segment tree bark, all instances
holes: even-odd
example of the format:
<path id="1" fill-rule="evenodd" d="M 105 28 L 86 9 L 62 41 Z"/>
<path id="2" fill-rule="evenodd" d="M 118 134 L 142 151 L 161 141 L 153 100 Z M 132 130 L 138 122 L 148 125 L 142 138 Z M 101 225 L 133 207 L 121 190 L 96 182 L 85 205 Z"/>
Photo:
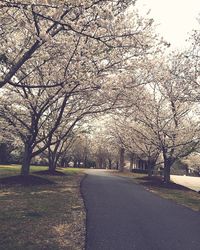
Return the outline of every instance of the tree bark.
<path id="1" fill-rule="evenodd" d="M 164 182 L 168 184 L 169 182 L 170 184 L 170 174 L 171 166 L 173 165 L 174 161 L 175 160 L 171 157 L 167 156 L 166 152 L 163 152 L 164 166 Z"/>
<path id="2" fill-rule="evenodd" d="M 152 171 L 151 162 L 149 162 L 148 165 L 148 177 L 152 177 Z"/>
<path id="3" fill-rule="evenodd" d="M 48 166 L 49 168 L 48 169 L 50 173 L 54 173 L 55 171 L 56 166 L 55 165 L 55 157 L 54 153 L 49 146 L 48 151 L 48 162 L 49 162 Z"/>
<path id="4" fill-rule="evenodd" d="M 135 154 L 131 153 L 130 158 L 130 166 L 129 169 L 131 173 L 133 169 L 134 158 L 134 155 Z"/>
<path id="5" fill-rule="evenodd" d="M 164 162 L 164 181 L 166 184 L 170 183 L 170 165 L 169 164 L 165 164 Z"/>
<path id="6" fill-rule="evenodd" d="M 119 171 L 122 172 L 123 172 L 124 168 L 125 160 L 124 159 L 125 149 L 124 148 L 120 148 L 120 152 L 119 167 Z"/>
<path id="7" fill-rule="evenodd" d="M 119 167 L 119 161 L 117 161 L 116 164 L 116 168 L 118 171 Z"/>
<path id="8" fill-rule="evenodd" d="M 103 167 L 103 159 L 100 155 L 100 158 L 99 156 L 96 162 L 96 166 L 98 169 L 102 169 Z"/>
<path id="9" fill-rule="evenodd" d="M 72 167 L 77 168 L 77 159 L 74 159 L 73 164 L 74 162 L 74 166 Z"/>
<path id="10" fill-rule="evenodd" d="M 149 159 L 148 160 L 148 176 L 151 177 L 152 177 L 152 173 L 155 163 L 156 163 L 155 160 Z"/>
<path id="11" fill-rule="evenodd" d="M 87 154 L 84 158 L 84 166 L 82 167 L 87 168 L 88 166 Z"/>
<path id="12" fill-rule="evenodd" d="M 109 157 L 108 162 L 108 168 L 111 169 L 112 169 L 112 161 Z"/>
<path id="13" fill-rule="evenodd" d="M 24 176 L 28 176 L 30 171 L 30 165 L 32 157 L 32 150 L 30 146 L 28 145 L 30 144 L 25 144 L 25 148 L 23 158 L 21 170 L 21 175 Z"/>
<path id="14" fill-rule="evenodd" d="M 54 172 L 55 174 L 56 168 L 56 162 L 52 160 L 52 162 L 50 159 L 49 164 L 49 172 L 53 174 Z"/>
<path id="15" fill-rule="evenodd" d="M 77 165 L 78 168 L 80 168 L 81 164 L 81 160 L 79 158 Z"/>

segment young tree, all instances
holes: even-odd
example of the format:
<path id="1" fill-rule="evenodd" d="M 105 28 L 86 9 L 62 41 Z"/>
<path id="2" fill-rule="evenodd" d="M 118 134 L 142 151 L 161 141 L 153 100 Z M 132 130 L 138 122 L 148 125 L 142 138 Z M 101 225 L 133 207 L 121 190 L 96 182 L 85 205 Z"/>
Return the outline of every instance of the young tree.
<path id="1" fill-rule="evenodd" d="M 60 135 L 59 133 L 56 133 L 56 136 L 54 133 L 54 137 L 56 137 L 56 143 L 52 145 L 49 145 L 47 151 L 47 156 L 49 167 L 49 172 L 53 174 L 55 173 L 56 169 L 58 166 L 58 164 L 62 165 L 62 159 L 67 158 L 67 154 L 72 146 L 75 140 L 73 135 L 69 133 L 68 134 L 68 135 L 64 137 L 60 136 L 62 137 L 59 139 Z"/>

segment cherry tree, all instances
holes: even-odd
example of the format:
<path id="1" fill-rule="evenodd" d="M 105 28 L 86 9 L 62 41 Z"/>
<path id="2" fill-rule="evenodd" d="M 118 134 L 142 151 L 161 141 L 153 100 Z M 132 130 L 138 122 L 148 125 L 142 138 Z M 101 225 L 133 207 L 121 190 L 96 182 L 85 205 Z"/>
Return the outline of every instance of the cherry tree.
<path id="1" fill-rule="evenodd" d="M 24 145 L 24 153 L 21 173 L 26 176 L 29 172 L 30 164 L 32 157 L 36 156 L 45 150 L 51 142 L 51 139 L 54 133 L 60 125 L 65 108 L 68 103 L 71 92 L 61 93 L 60 89 L 54 89 L 54 91 L 47 89 L 40 89 L 36 90 L 26 89 L 21 90 L 13 88 L 5 91 L 3 96 L 1 96 L 0 115 L 4 120 L 10 128 L 10 132 L 14 131 L 22 141 Z"/>
<path id="2" fill-rule="evenodd" d="M 26 88 L 11 88 L 4 90 L 4 95 L 1 95 L 0 116 L 16 134 L 20 137 L 24 144 L 24 154 L 21 173 L 26 176 L 29 172 L 31 159 L 42 152 L 47 149 L 49 150 L 49 157 L 50 169 L 55 170 L 57 161 L 55 157 L 57 155 L 57 151 L 62 148 L 76 125 L 84 118 L 89 115 L 101 112 L 104 112 L 112 108 L 114 104 L 112 98 L 110 101 L 104 98 L 104 91 L 91 87 L 86 86 L 83 81 L 82 85 L 75 83 L 68 86 L 68 91 L 59 87 L 51 89 L 47 88 L 32 89 Z"/>
<path id="3" fill-rule="evenodd" d="M 145 56 L 154 53 L 157 49 L 155 37 L 152 31 L 152 20 L 139 17 L 135 11 L 131 0 L 119 0 L 61 1 L 22 1 L 2 0 L 0 6 L 1 10 L 0 19 L 0 37 L 2 45 L 0 49 L 0 83 L 4 96 L 1 96 L 1 115 L 12 128 L 17 132 L 24 144 L 25 149 L 22 167 L 22 174 L 28 175 L 31 158 L 59 142 L 54 135 L 63 125 L 64 114 L 74 114 L 69 126 L 71 128 L 85 115 L 110 109 L 119 102 L 119 90 L 116 91 L 111 78 L 118 71 L 118 81 L 120 74 L 124 75 L 142 62 Z M 5 85 L 12 85 L 5 89 Z"/>
<path id="4" fill-rule="evenodd" d="M 130 151 L 136 152 L 140 156 L 145 156 L 149 161 L 149 165 L 154 164 L 160 153 L 162 155 L 164 167 L 164 182 L 170 182 L 170 170 L 173 164 L 176 160 L 189 154 L 199 146 L 199 127 L 198 106 L 188 98 L 184 98 L 184 90 L 180 82 L 180 75 L 176 76 L 176 73 L 180 65 L 174 60 L 169 61 L 163 58 L 157 59 L 155 58 L 152 62 L 155 66 L 148 72 L 151 75 L 150 80 L 147 84 L 140 85 L 137 89 L 133 88 L 126 92 L 126 98 L 123 99 L 124 107 L 127 102 L 126 108 L 120 110 L 115 118 L 114 129 L 114 134 L 118 141 L 118 144 Z"/>
<path id="5" fill-rule="evenodd" d="M 96 98 L 92 100 L 92 95 L 90 95 L 90 102 L 85 98 L 81 99 L 81 96 L 78 96 L 78 100 L 72 102 L 72 99 L 70 100 L 72 103 L 72 106 L 68 105 L 65 109 L 61 122 L 58 129 L 54 133 L 51 139 L 51 141 L 49 144 L 47 141 L 44 143 L 48 143 L 48 151 L 49 171 L 53 173 L 55 170 L 61 157 L 66 156 L 69 152 L 67 151 L 74 151 L 70 153 L 71 158 L 74 158 L 74 166 L 76 166 L 78 161 L 78 165 L 80 168 L 80 161 L 84 162 L 84 165 L 87 165 L 87 152 L 89 149 L 87 145 L 87 137 L 84 133 L 84 123 L 86 122 L 87 118 L 94 114 L 101 112 L 105 109 L 108 109 L 108 106 L 104 104 L 105 103 L 101 101 L 98 105 L 98 99 Z M 49 140 L 49 138 L 46 139 Z"/>
<path id="6" fill-rule="evenodd" d="M 164 164 L 164 181 L 168 183 L 170 180 L 170 169 L 176 160 L 185 156 L 191 153 L 199 144 L 199 121 L 195 115 L 196 111 L 195 107 L 190 103 L 181 103 L 180 98 L 179 91 L 177 87 L 176 82 L 166 79 L 166 81 L 156 86 L 157 90 L 154 89 L 153 97 L 146 99 L 146 101 L 142 102 L 138 108 L 139 113 L 137 114 L 136 121 L 142 124 L 150 130 L 153 135 L 152 139 L 153 145 L 155 145 L 162 153 L 163 160 Z"/>
<path id="7" fill-rule="evenodd" d="M 134 11 L 133 1 L 129 0 L 119 0 L 59 1 L 41 1 L 27 0 L 22 2 L 9 0 L 2 0 L 0 6 L 1 10 L 0 19 L 0 36 L 1 42 L 0 59 L 1 63 L 0 72 L 0 88 L 6 84 L 21 87 L 46 87 L 63 86 L 68 84 L 69 74 L 79 71 L 79 78 L 89 72 L 91 78 L 113 68 L 123 67 L 125 62 L 130 59 L 144 55 L 150 52 L 154 44 L 152 30 L 152 20 L 141 18 Z M 35 72 L 40 70 L 43 77 L 43 81 L 39 81 L 35 76 Z M 61 63 L 57 65 L 58 60 Z M 57 76 L 59 71 L 59 79 Z"/>
<path id="8" fill-rule="evenodd" d="M 134 158 L 135 159 L 137 159 L 146 160 L 148 165 L 148 175 L 150 176 L 152 175 L 152 171 L 155 166 L 157 160 L 160 153 L 160 151 L 157 146 L 154 142 L 154 137 L 149 129 L 142 124 L 141 124 L 136 121 L 134 116 L 126 115 L 121 115 L 114 118 L 112 127 L 111 128 L 111 133 L 113 137 L 117 140 L 119 145 L 121 145 L 121 148 L 125 150 L 128 154 L 130 157 L 130 171 L 132 171 Z"/>

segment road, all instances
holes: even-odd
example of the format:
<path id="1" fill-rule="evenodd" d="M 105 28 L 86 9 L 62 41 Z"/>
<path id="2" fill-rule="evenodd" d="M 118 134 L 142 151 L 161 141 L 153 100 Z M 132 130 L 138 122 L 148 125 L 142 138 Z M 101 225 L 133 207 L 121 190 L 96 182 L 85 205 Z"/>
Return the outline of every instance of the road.
<path id="1" fill-rule="evenodd" d="M 93 170 L 89 170 L 87 175 L 81 185 L 83 195 L 87 211 L 87 225 L 86 250 L 200 250 L 200 214 L 182 206 L 178 205 L 171 201 L 163 199 L 156 195 L 147 191 L 141 186 L 132 182 L 126 178 L 113 176 L 107 171 Z"/>
<path id="2" fill-rule="evenodd" d="M 191 189 L 198 192 L 200 191 L 200 177 L 185 176 L 171 175 L 170 177 L 172 181 L 178 184 L 182 185 Z"/>

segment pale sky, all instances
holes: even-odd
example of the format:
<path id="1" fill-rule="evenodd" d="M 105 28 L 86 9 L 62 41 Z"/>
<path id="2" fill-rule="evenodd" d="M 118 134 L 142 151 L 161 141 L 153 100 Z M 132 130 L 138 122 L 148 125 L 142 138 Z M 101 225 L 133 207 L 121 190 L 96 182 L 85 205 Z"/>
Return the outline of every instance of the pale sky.
<path id="1" fill-rule="evenodd" d="M 136 5 L 143 15 L 145 13 L 150 9 L 151 11 L 149 16 L 154 19 L 156 24 L 160 25 L 156 28 L 157 32 L 161 34 L 167 41 L 171 43 L 172 47 L 177 48 L 182 48 L 186 46 L 186 40 L 193 29 L 200 29 L 200 24 L 198 24 L 197 18 L 200 17 L 200 0 L 138 0 Z"/>

